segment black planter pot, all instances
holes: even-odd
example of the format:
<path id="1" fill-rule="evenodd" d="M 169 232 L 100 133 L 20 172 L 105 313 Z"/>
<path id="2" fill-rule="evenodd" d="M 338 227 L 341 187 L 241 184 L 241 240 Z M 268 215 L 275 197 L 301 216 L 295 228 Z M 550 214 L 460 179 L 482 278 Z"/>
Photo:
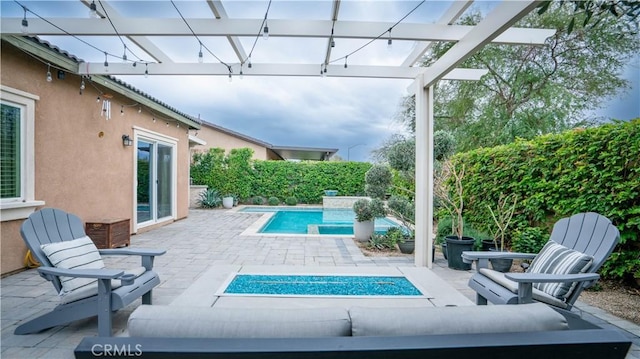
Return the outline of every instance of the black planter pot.
<path id="1" fill-rule="evenodd" d="M 457 236 L 447 236 L 446 238 L 448 257 L 448 267 L 452 269 L 461 270 L 471 270 L 471 263 L 465 263 L 462 259 L 462 251 L 469 251 L 473 250 L 475 239 L 471 237 L 463 237 L 459 240 Z"/>
<path id="2" fill-rule="evenodd" d="M 495 242 L 492 240 L 487 239 L 483 239 L 481 242 L 481 247 L 482 251 L 487 251 L 494 250 L 497 248 Z"/>
<path id="3" fill-rule="evenodd" d="M 509 272 L 511 267 L 513 263 L 513 259 L 511 258 L 493 258 L 488 260 L 491 264 L 493 270 L 504 273 Z M 492 251 L 498 251 L 495 247 Z"/>
<path id="4" fill-rule="evenodd" d="M 410 254 L 414 252 L 415 248 L 415 240 L 406 240 L 402 242 L 398 242 L 398 246 L 402 254 Z"/>

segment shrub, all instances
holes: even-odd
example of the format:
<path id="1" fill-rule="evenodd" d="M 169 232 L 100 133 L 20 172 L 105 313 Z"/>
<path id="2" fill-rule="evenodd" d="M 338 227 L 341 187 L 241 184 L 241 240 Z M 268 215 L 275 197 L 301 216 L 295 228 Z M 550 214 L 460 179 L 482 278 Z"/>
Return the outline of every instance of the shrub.
<path id="1" fill-rule="evenodd" d="M 272 196 L 273 197 L 269 197 L 267 203 L 271 206 L 275 206 L 280 205 L 281 202 L 280 201 L 278 197 Z"/>
<path id="2" fill-rule="evenodd" d="M 517 252 L 528 253 L 538 253 L 549 239 L 549 235 L 545 233 L 541 228 L 535 227 L 528 227 L 516 230 L 512 239 L 512 249 Z"/>
<path id="3" fill-rule="evenodd" d="M 390 249 L 394 249 L 397 242 L 396 242 L 394 238 L 389 236 L 385 234 L 374 233 L 371 237 L 368 244 L 369 248 L 380 250 Z"/>
<path id="4" fill-rule="evenodd" d="M 205 191 L 201 192 L 198 200 L 198 204 L 203 208 L 214 208 L 219 207 L 222 201 L 218 191 L 212 188 L 207 188 Z"/>
<path id="5" fill-rule="evenodd" d="M 365 198 L 361 198 L 354 202 L 353 208 L 356 218 L 358 222 L 370 221 L 380 217 L 384 217 L 386 214 L 386 210 L 383 202 L 379 199 L 374 199 L 370 200 Z"/>
<path id="6" fill-rule="evenodd" d="M 298 204 L 296 197 L 292 196 L 285 198 L 285 203 L 290 206 L 294 206 Z"/>
<path id="7" fill-rule="evenodd" d="M 373 165 L 365 174 L 365 193 L 372 198 L 383 199 L 385 198 L 387 191 L 392 182 L 392 174 L 390 169 L 388 166 L 380 165 Z"/>
<path id="8" fill-rule="evenodd" d="M 252 204 L 257 205 L 263 205 L 265 203 L 265 199 L 263 197 L 259 196 L 254 196 L 252 200 Z"/>

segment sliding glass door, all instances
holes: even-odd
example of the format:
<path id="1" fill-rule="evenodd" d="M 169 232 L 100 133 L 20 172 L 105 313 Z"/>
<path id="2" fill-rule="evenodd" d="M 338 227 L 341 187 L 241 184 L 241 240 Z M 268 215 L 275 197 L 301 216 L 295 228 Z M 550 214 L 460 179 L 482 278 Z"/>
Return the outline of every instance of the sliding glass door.
<path id="1" fill-rule="evenodd" d="M 175 144 L 167 143 L 158 140 L 139 136 L 136 142 L 137 154 L 137 181 L 136 190 L 137 202 L 136 206 L 137 216 L 137 224 L 142 226 L 152 224 L 174 216 L 174 191 L 175 182 L 174 178 Z"/>

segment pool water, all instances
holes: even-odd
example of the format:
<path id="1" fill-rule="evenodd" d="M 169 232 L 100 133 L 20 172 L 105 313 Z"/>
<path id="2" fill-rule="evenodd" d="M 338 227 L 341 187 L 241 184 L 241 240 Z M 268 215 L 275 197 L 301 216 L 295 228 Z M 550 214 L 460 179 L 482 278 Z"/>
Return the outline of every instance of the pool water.
<path id="1" fill-rule="evenodd" d="M 337 275 L 268 275 L 236 274 L 224 291 L 225 294 L 270 295 L 323 296 L 423 296 L 422 292 L 405 277 L 401 276 L 359 276 Z"/>
<path id="2" fill-rule="evenodd" d="M 260 233 L 310 234 L 335 235 L 353 235 L 353 225 L 355 218 L 355 213 L 350 209 L 332 209 L 312 208 L 296 208 L 262 207 L 246 207 L 241 212 L 275 212 L 272 218 L 261 228 Z M 384 233 L 391 227 L 399 227 L 398 223 L 386 218 L 379 218 L 375 220 L 375 231 L 378 233 Z"/>

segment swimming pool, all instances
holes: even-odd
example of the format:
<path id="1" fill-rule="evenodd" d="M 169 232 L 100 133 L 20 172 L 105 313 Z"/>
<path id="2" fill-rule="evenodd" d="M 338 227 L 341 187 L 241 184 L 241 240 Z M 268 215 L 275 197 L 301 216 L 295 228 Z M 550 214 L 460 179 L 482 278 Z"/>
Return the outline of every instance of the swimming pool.
<path id="1" fill-rule="evenodd" d="M 228 284 L 221 295 L 246 295 L 269 296 L 415 296 L 420 296 L 424 295 L 413 283 L 403 276 L 388 276 L 368 275 L 364 276 L 354 275 L 308 275 L 236 274 Z"/>
<path id="2" fill-rule="evenodd" d="M 259 233 L 311 234 L 330 235 L 353 235 L 353 225 L 355 217 L 355 213 L 350 209 L 324 209 L 319 207 L 301 208 L 265 207 L 246 207 L 239 212 L 275 212 L 271 218 L 259 231 Z M 375 231 L 378 233 L 384 233 L 391 227 L 399 227 L 399 224 L 387 218 L 379 218 L 375 220 Z"/>

